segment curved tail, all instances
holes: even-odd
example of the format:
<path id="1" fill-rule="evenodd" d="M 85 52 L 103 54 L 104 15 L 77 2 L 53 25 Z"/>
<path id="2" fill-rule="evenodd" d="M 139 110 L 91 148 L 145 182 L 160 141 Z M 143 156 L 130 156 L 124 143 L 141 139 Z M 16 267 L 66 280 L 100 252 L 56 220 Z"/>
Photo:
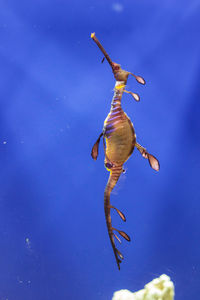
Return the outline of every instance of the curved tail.
<path id="1" fill-rule="evenodd" d="M 120 271 L 120 265 L 121 261 L 123 258 L 123 256 L 120 251 L 116 248 L 114 240 L 114 235 L 121 244 L 121 242 L 119 238 L 113 231 L 117 231 L 120 235 L 128 241 L 130 241 L 130 237 L 124 232 L 116 229 L 112 227 L 110 209 L 113 208 L 116 210 L 123 221 L 127 221 L 123 213 L 116 208 L 110 204 L 110 195 L 120 176 L 123 170 L 122 167 L 113 167 L 111 171 L 110 170 L 110 175 L 105 189 L 104 196 L 104 208 L 109 237 L 111 242 L 118 268 Z"/>

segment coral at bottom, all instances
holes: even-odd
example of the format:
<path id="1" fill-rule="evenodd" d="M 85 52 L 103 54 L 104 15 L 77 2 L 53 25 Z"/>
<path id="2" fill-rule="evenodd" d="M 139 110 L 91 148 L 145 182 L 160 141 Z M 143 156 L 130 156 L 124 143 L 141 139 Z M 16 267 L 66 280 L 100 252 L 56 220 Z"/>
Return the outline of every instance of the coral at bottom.
<path id="1" fill-rule="evenodd" d="M 114 293 L 112 300 L 173 300 L 174 298 L 174 285 L 169 276 L 168 276 L 164 274 L 157 278 L 156 278 L 147 284 L 145 285 L 144 289 L 138 291 L 133 293 L 127 290 L 121 290 Z"/>

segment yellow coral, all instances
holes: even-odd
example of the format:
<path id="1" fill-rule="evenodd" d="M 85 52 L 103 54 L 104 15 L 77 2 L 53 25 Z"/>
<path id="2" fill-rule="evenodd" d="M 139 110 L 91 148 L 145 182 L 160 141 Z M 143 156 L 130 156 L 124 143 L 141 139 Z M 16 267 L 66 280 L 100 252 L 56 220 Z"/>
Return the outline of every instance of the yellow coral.
<path id="1" fill-rule="evenodd" d="M 156 278 L 149 283 L 145 285 L 144 289 L 141 290 L 134 293 L 131 292 L 127 290 L 122 290 L 115 292 L 113 297 L 112 300 L 173 300 L 174 298 L 174 285 L 169 276 L 168 276 L 164 274 L 157 278 Z"/>

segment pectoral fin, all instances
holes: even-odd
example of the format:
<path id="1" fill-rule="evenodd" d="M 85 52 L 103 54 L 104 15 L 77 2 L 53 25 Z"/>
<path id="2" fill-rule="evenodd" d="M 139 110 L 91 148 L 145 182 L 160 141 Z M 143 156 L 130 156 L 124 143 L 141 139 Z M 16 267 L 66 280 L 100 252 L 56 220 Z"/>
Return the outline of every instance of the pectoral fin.
<path id="1" fill-rule="evenodd" d="M 151 154 L 148 153 L 145 148 L 140 145 L 141 144 L 136 143 L 135 145 L 136 147 L 145 159 L 148 159 L 150 165 L 154 170 L 159 171 L 160 167 L 159 161 Z"/>
<path id="2" fill-rule="evenodd" d="M 159 162 L 153 155 L 148 153 L 148 160 L 150 165 L 154 170 L 159 171 L 160 167 Z"/>
<path id="3" fill-rule="evenodd" d="M 103 135 L 103 133 L 101 133 L 99 137 L 93 147 L 91 153 L 92 158 L 95 160 L 97 159 L 98 155 L 99 144 L 100 140 Z"/>

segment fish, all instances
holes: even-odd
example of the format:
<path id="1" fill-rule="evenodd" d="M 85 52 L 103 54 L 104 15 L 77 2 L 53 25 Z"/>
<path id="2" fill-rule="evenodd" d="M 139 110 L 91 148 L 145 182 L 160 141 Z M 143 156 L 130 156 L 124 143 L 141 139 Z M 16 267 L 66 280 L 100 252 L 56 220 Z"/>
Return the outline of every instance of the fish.
<path id="1" fill-rule="evenodd" d="M 103 137 L 103 143 L 105 158 L 104 163 L 105 167 L 110 173 L 104 193 L 104 209 L 108 233 L 114 254 L 119 271 L 120 269 L 120 264 L 124 258 L 120 251 L 116 247 L 114 238 L 121 243 L 120 239 L 116 233 L 117 233 L 127 241 L 131 240 L 128 234 L 123 231 L 115 229 L 112 225 L 111 216 L 111 209 L 115 209 L 121 219 L 125 222 L 126 218 L 124 214 L 110 203 L 110 196 L 113 189 L 117 183 L 122 172 L 124 172 L 124 164 L 132 154 L 134 149 L 136 147 L 143 157 L 148 160 L 150 165 L 155 171 L 159 171 L 160 165 L 156 157 L 146 151 L 147 150 L 136 141 L 136 133 L 133 124 L 128 116 L 123 110 L 121 104 L 122 96 L 124 92 L 132 95 L 133 98 L 138 102 L 141 100 L 138 94 L 125 90 L 129 74 L 132 75 L 138 83 L 145 85 L 145 81 L 144 78 L 122 69 L 120 64 L 113 62 L 93 32 L 91 37 L 97 45 L 110 65 L 116 82 L 114 88 L 114 94 L 112 99 L 110 111 L 104 122 L 103 129 L 92 148 L 91 155 L 94 160 L 97 160 L 99 149 L 99 144 L 102 137 Z"/>

